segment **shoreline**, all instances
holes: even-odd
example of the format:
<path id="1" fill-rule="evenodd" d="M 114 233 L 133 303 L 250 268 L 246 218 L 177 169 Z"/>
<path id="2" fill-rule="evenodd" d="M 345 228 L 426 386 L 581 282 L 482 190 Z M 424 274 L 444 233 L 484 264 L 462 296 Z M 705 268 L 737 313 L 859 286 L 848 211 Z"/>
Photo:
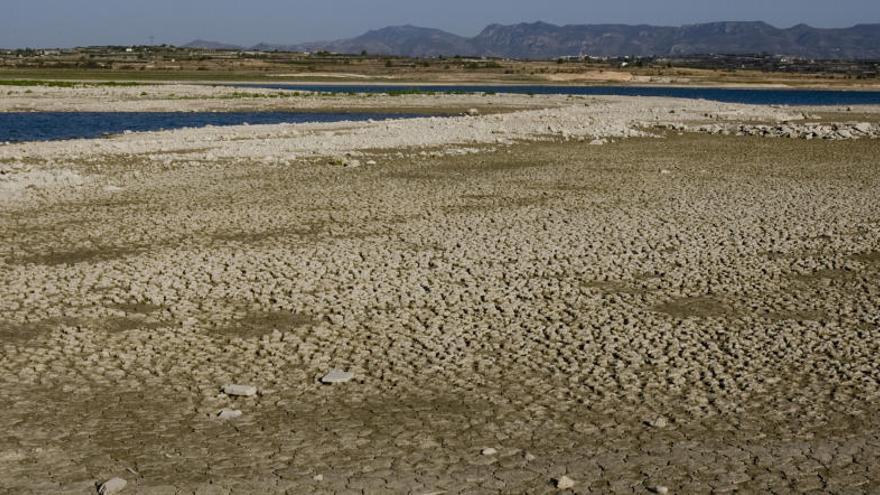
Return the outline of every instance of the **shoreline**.
<path id="1" fill-rule="evenodd" d="M 205 84 L 176 84 L 169 83 L 132 86 L 6 86 L 0 90 L 5 95 L 0 100 L 0 113 L 29 112 L 280 112 L 303 113 L 326 112 L 348 113 L 371 112 L 434 115 L 460 115 L 473 112 L 486 115 L 514 111 L 553 108 L 594 102 L 657 98 L 669 105 L 676 105 L 678 101 L 707 102 L 720 105 L 753 105 L 822 112 L 847 112 L 876 113 L 880 107 L 869 96 L 866 103 L 830 100 L 824 104 L 810 102 L 808 98 L 786 100 L 786 98 L 757 98 L 751 103 L 747 94 L 739 104 L 710 98 L 711 94 L 690 93 L 687 88 L 681 88 L 685 94 L 636 95 L 622 94 L 589 94 L 503 92 L 503 88 L 514 88 L 518 86 L 485 87 L 500 90 L 489 92 L 432 92 L 428 86 L 407 86 L 414 89 L 429 88 L 423 92 L 403 93 L 369 92 L 344 92 L 345 87 L 356 89 L 367 85 L 333 85 L 344 90 L 337 92 L 319 92 L 276 85 L 219 83 Z M 772 91 L 800 91 L 795 89 L 777 89 Z M 726 91 L 748 91 L 741 88 L 733 88 Z M 641 86 L 650 92 L 653 87 Z"/>
<path id="2" fill-rule="evenodd" d="M 783 90 L 826 91 L 880 92 L 880 83 L 868 85 L 864 84 L 830 84 L 812 83 L 796 84 L 774 83 L 665 83 L 614 81 L 570 82 L 534 81 L 512 82 L 490 80 L 484 81 L 461 80 L 457 81 L 430 81 L 416 80 L 412 81 L 390 80 L 368 76 L 363 80 L 353 78 L 342 81 L 343 77 L 320 77 L 312 79 L 276 79 L 271 74 L 262 79 L 219 80 L 221 79 L 125 78 L 101 77 L 97 78 L 21 77 L 7 77 L 7 74 L 0 74 L 0 81 L 32 81 L 71 82 L 89 84 L 116 83 L 146 85 L 164 85 L 175 84 L 198 85 L 254 86 L 275 85 L 306 86 L 316 85 L 327 86 L 372 86 L 417 87 L 435 86 L 440 87 L 470 86 L 505 87 L 545 87 L 549 88 L 594 87 L 703 89 Z M 0 85 L 0 89 L 6 86 Z"/>

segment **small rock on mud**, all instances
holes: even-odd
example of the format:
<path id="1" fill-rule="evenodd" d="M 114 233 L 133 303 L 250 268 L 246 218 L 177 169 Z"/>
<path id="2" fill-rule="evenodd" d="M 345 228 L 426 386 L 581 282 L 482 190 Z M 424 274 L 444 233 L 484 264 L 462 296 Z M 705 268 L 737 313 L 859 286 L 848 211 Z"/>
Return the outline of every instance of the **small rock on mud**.
<path id="1" fill-rule="evenodd" d="M 223 387 L 223 392 L 230 396 L 236 396 L 251 397 L 257 395 L 257 388 L 253 386 L 246 385 L 232 384 L 228 384 Z"/>
<path id="2" fill-rule="evenodd" d="M 340 370 L 336 369 L 333 369 L 323 376 L 320 381 L 325 384 L 345 383 L 353 379 L 354 375 L 353 373 Z"/>

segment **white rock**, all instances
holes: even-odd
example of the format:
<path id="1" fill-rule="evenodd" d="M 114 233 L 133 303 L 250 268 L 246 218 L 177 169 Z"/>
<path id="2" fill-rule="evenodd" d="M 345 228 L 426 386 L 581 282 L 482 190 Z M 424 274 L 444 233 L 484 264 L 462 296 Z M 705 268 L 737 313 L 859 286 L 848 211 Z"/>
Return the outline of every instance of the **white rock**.
<path id="1" fill-rule="evenodd" d="M 869 133 L 872 131 L 873 127 L 870 123 L 862 122 L 864 123 L 858 123 L 853 126 L 854 129 L 862 133 Z"/>
<path id="2" fill-rule="evenodd" d="M 527 451 L 524 455 L 524 459 L 528 462 L 530 462 L 536 460 L 537 458 L 536 456 L 528 452 Z"/>
<path id="3" fill-rule="evenodd" d="M 556 487 L 561 490 L 567 490 L 572 488 L 575 486 L 576 482 L 567 476 L 563 476 L 558 479 L 556 483 Z"/>
<path id="4" fill-rule="evenodd" d="M 241 417 L 243 413 L 239 410 L 229 409 L 224 408 L 217 414 L 217 418 L 221 420 L 232 420 Z"/>
<path id="5" fill-rule="evenodd" d="M 321 378 L 321 382 L 325 384 L 344 383 L 349 381 L 355 377 L 353 373 L 340 370 L 336 369 L 333 369 Z"/>
<path id="6" fill-rule="evenodd" d="M 668 487 L 660 485 L 656 485 L 649 488 L 650 491 L 661 495 L 665 495 L 669 493 L 669 491 Z"/>
<path id="7" fill-rule="evenodd" d="M 489 456 L 496 455 L 498 451 L 494 448 L 485 448 L 481 451 L 482 455 Z"/>
<path id="8" fill-rule="evenodd" d="M 649 421 L 648 422 L 649 425 L 656 428 L 664 428 L 668 426 L 668 420 L 664 417 L 661 416 L 653 420 Z"/>
<path id="9" fill-rule="evenodd" d="M 315 481 L 319 481 L 317 482 L 323 481 L 324 478 L 322 474 L 318 474 L 313 477 L 314 482 Z"/>
<path id="10" fill-rule="evenodd" d="M 127 481 L 123 479 L 119 478 L 113 478 L 101 484 L 98 490 L 99 495 L 109 495 L 121 492 L 127 485 Z"/>
<path id="11" fill-rule="evenodd" d="M 470 108 L 467 112 L 468 115 L 472 116 L 476 116 L 480 114 L 479 110 L 475 108 Z"/>
<path id="12" fill-rule="evenodd" d="M 223 387 L 223 392 L 230 396 L 238 396 L 251 397 L 257 395 L 257 388 L 253 386 L 246 385 L 232 384 L 228 384 Z"/>

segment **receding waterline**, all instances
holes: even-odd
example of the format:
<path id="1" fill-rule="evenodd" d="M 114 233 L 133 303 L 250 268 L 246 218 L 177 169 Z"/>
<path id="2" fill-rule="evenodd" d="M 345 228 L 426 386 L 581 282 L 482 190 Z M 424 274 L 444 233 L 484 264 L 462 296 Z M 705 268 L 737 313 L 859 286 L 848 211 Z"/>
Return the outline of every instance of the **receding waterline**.
<path id="1" fill-rule="evenodd" d="M 334 93 L 383 93 L 398 94 L 410 92 L 461 93 L 503 93 L 545 95 L 592 95 L 673 97 L 692 99 L 702 99 L 730 103 L 769 105 L 845 105 L 880 104 L 880 91 L 795 89 L 771 89 L 647 86 L 562 86 L 540 85 L 361 85 L 339 84 L 244 84 L 236 86 Z"/>
<path id="2" fill-rule="evenodd" d="M 377 120 L 413 117 L 419 115 L 386 113 L 303 112 L 12 112 L 0 114 L 0 142 L 17 142 L 96 138 L 128 132 L 136 132 L 250 124 L 313 123 Z"/>

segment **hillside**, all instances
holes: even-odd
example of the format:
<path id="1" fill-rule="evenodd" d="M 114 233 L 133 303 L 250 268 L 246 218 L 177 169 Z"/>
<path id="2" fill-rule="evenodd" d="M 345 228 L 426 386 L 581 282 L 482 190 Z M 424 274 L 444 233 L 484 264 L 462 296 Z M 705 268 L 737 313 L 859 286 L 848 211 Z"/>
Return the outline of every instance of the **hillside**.
<path id="1" fill-rule="evenodd" d="M 351 39 L 290 45 L 260 44 L 250 49 L 262 50 L 323 51 L 350 53 L 366 51 L 373 54 L 425 57 L 444 55 L 489 56 L 525 59 L 548 59 L 565 56 L 591 55 L 596 56 L 676 56 L 713 53 L 732 54 L 761 53 L 819 59 L 880 59 L 880 24 L 863 24 L 848 28 L 830 29 L 816 28 L 802 24 L 786 29 L 780 29 L 763 22 L 719 22 L 672 27 L 616 24 L 559 26 L 542 22 L 509 25 L 491 24 L 475 37 L 467 38 L 440 30 L 413 26 L 395 26 L 371 31 Z M 198 41 L 187 45 L 205 48 L 236 48 L 232 45 L 214 42 Z"/>

